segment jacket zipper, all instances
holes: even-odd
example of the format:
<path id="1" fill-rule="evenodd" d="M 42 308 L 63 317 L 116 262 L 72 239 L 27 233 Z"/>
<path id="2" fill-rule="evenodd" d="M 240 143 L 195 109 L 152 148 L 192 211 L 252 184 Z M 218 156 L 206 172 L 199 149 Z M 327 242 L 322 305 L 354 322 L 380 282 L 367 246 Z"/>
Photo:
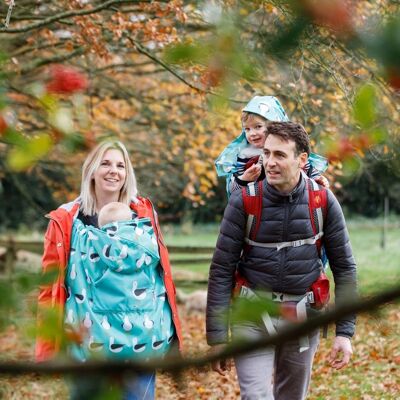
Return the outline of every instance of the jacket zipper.
<path id="1" fill-rule="evenodd" d="M 286 259 L 287 248 L 284 248 L 280 250 L 281 254 L 280 255 L 279 278 L 278 285 L 282 286 L 282 291 L 284 291 L 282 284 L 283 279 L 283 275 L 284 263 Z M 288 208 L 290 204 L 286 198 L 285 201 L 284 208 L 283 235 L 283 242 L 288 240 L 287 239 L 288 217 Z"/>

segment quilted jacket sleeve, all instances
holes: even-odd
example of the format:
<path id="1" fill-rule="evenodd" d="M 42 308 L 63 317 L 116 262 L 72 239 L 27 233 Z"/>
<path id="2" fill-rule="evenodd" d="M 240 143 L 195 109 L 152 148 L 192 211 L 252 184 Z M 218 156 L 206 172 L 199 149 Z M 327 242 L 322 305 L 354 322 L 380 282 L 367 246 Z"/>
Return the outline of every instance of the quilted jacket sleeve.
<path id="1" fill-rule="evenodd" d="M 228 342 L 228 321 L 227 317 L 229 310 L 231 294 L 234 282 L 234 277 L 237 265 L 242 251 L 245 228 L 245 222 L 246 218 L 243 209 L 242 191 L 238 190 L 232 193 L 224 214 L 220 229 L 219 235 L 211 264 L 209 276 L 206 318 L 207 342 L 211 345 Z"/>
<path id="2" fill-rule="evenodd" d="M 328 204 L 327 217 L 324 226 L 324 243 L 331 270 L 333 274 L 335 286 L 335 302 L 338 305 L 352 301 L 357 295 L 357 288 L 356 265 L 353 255 L 348 232 L 342 210 L 335 196 L 328 190 Z M 340 319 L 336 323 L 336 336 L 353 337 L 355 328 L 355 315 L 350 315 Z"/>

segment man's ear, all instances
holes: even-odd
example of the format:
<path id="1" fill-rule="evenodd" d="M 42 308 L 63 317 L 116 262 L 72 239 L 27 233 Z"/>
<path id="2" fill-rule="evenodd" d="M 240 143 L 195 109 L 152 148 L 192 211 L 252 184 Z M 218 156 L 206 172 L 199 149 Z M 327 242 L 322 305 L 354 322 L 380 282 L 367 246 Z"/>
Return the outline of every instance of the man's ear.
<path id="1" fill-rule="evenodd" d="M 304 168 L 308 160 L 308 154 L 305 152 L 301 153 L 300 153 L 298 157 L 299 157 L 299 166 L 302 170 Z"/>

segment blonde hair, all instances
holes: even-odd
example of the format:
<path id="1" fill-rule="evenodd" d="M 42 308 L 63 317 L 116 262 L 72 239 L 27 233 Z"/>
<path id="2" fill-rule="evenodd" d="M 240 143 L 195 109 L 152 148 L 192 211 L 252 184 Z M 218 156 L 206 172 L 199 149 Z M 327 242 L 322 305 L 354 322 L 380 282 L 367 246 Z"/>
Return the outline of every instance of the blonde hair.
<path id="1" fill-rule="evenodd" d="M 119 202 L 110 202 L 101 208 L 98 214 L 98 225 L 101 227 L 111 222 L 118 221 L 126 221 L 132 219 L 132 212 L 129 206 L 123 203 Z"/>
<path id="2" fill-rule="evenodd" d="M 118 201 L 127 205 L 129 205 L 132 199 L 135 199 L 137 195 L 137 186 L 135 174 L 125 146 L 119 141 L 104 141 L 98 145 L 90 152 L 85 161 L 82 168 L 82 172 L 81 191 L 80 195 L 81 201 L 80 210 L 86 215 L 92 215 L 96 214 L 96 204 L 95 185 L 93 176 L 99 167 L 104 155 L 108 150 L 115 149 L 120 151 L 123 157 L 125 165 L 126 175 L 125 181 L 120 191 Z"/>

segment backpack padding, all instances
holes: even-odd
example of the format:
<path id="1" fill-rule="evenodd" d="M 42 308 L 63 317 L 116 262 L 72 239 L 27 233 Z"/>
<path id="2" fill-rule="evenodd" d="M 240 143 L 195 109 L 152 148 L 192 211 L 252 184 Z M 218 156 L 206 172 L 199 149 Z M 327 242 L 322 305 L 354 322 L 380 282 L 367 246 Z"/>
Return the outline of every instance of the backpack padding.
<path id="1" fill-rule="evenodd" d="M 254 240 L 259 228 L 261 220 L 262 206 L 262 194 L 263 190 L 262 186 L 263 182 L 259 181 L 260 182 L 251 182 L 246 186 L 242 188 L 242 194 L 244 210 L 247 217 L 246 236 L 253 240 Z"/>
<path id="2" fill-rule="evenodd" d="M 317 183 L 313 180 L 307 177 L 308 194 L 309 198 L 308 203 L 310 218 L 314 235 L 316 235 L 323 231 L 323 226 L 327 211 L 327 191 L 323 188 L 321 189 Z M 322 241 L 320 238 L 316 243 L 318 251 L 321 257 Z"/>

